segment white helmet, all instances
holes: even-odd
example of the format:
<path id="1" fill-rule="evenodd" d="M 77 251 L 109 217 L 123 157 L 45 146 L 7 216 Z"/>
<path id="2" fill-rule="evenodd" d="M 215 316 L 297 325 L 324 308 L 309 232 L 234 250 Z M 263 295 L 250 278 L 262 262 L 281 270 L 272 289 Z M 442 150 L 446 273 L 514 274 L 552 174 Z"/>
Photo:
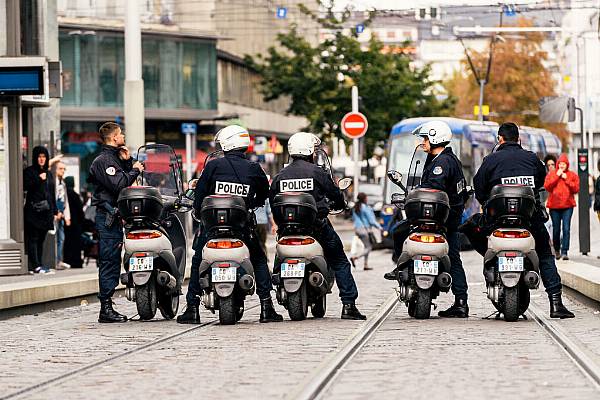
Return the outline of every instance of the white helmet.
<path id="1" fill-rule="evenodd" d="M 442 121 L 430 121 L 421 125 L 412 132 L 415 135 L 422 137 L 427 137 L 432 145 L 439 145 L 445 143 L 449 143 L 452 138 L 452 133 L 451 129 L 448 124 Z"/>
<path id="2" fill-rule="evenodd" d="M 250 137 L 248 131 L 244 128 L 238 125 L 230 125 L 218 131 L 215 137 L 214 142 L 219 143 L 223 151 L 227 152 L 235 149 L 239 149 L 246 148 L 250 146 Z"/>
<path id="3" fill-rule="evenodd" d="M 320 145 L 321 141 L 317 136 L 311 133 L 305 132 L 298 132 L 292 135 L 288 141 L 288 151 L 291 156 L 309 156 L 314 154 L 316 146 Z"/>

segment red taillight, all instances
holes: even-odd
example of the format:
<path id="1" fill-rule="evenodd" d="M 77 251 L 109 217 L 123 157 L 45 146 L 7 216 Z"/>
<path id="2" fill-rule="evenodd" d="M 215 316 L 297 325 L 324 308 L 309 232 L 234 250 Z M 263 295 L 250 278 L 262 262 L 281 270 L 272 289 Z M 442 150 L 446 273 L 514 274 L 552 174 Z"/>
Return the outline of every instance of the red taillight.
<path id="1" fill-rule="evenodd" d="M 409 237 L 410 240 L 423 243 L 445 243 L 445 239 L 441 235 L 427 234 L 414 234 Z"/>
<path id="2" fill-rule="evenodd" d="M 527 238 L 531 236 L 530 232 L 526 231 L 505 231 L 497 230 L 493 232 L 493 237 L 504 238 L 516 239 L 521 238 Z"/>
<path id="3" fill-rule="evenodd" d="M 132 254 L 133 257 L 144 257 L 148 256 L 148 253 L 142 252 L 137 252 Z"/>
<path id="4" fill-rule="evenodd" d="M 509 257 L 517 257 L 518 254 L 515 252 L 508 252 L 504 254 L 506 255 L 504 256 Z"/>
<path id="5" fill-rule="evenodd" d="M 239 240 L 216 240 L 212 241 L 209 241 L 206 246 L 209 248 L 214 249 L 224 249 L 239 248 L 243 246 L 243 242 Z"/>
<path id="6" fill-rule="evenodd" d="M 216 265 L 219 267 L 222 268 L 230 267 L 232 265 L 229 263 L 220 263 Z"/>
<path id="7" fill-rule="evenodd" d="M 432 261 L 432 257 L 430 256 L 423 256 L 422 255 L 421 260 L 426 261 Z"/>
<path id="8" fill-rule="evenodd" d="M 309 245 L 315 243 L 315 240 L 312 238 L 283 238 L 278 241 L 278 244 L 285 245 Z"/>
<path id="9" fill-rule="evenodd" d="M 126 238 L 129 239 L 133 240 L 150 239 L 158 238 L 162 236 L 161 232 L 155 231 L 150 231 L 148 232 L 131 232 L 127 233 Z"/>
<path id="10" fill-rule="evenodd" d="M 288 262 L 286 263 L 291 264 L 297 264 L 299 261 L 300 260 L 290 259 L 286 261 Z"/>

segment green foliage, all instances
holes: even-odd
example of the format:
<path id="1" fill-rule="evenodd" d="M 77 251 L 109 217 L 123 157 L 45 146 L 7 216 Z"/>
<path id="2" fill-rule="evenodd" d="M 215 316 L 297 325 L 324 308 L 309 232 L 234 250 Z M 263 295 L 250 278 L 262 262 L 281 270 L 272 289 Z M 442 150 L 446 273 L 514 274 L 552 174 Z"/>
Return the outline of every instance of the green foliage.
<path id="1" fill-rule="evenodd" d="M 343 25 L 351 17 L 348 8 L 342 14 L 341 18 L 336 17 L 330 7 L 323 17 L 316 16 L 304 6 L 300 9 L 332 34 L 331 38 L 314 45 L 300 35 L 296 26 L 292 26 L 288 32 L 277 35 L 278 47 L 270 47 L 266 55 L 246 56 L 245 61 L 262 76 L 261 91 L 266 101 L 288 96 L 291 100 L 288 113 L 308 118 L 310 125 L 306 128 L 314 132 L 342 136 L 339 124 L 344 114 L 351 111 L 351 86 L 358 85 L 361 99 L 360 110 L 369 119 L 369 129 L 367 133 L 367 146 L 370 150 L 377 142 L 386 139 L 392 126 L 403 118 L 432 115 L 443 115 L 451 106 L 437 100 L 432 90 L 435 83 L 429 79 L 429 66 L 419 69 L 412 67 L 409 56 L 385 47 L 379 40 L 373 39 L 362 49 L 354 28 L 349 35 L 343 33 Z M 370 25 L 373 13 L 364 22 L 365 26 Z"/>

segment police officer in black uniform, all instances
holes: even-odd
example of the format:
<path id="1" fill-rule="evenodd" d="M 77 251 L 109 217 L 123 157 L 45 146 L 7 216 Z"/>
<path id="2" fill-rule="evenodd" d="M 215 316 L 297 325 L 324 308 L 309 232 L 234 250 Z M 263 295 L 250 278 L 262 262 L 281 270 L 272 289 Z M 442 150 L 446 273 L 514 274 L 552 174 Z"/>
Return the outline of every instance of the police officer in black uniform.
<path id="1" fill-rule="evenodd" d="M 420 187 L 440 190 L 446 192 L 449 198 L 450 212 L 446 222 L 449 251 L 451 266 L 450 272 L 452 279 L 452 291 L 455 297 L 455 302 L 449 309 L 439 312 L 438 316 L 464 318 L 468 317 L 469 309 L 467 302 L 468 296 L 467 292 L 468 286 L 460 255 L 460 239 L 458 231 L 461 221 L 465 203 L 468 198 L 465 180 L 462 169 L 462 164 L 449 146 L 452 136 L 451 128 L 444 121 L 430 121 L 417 128 L 413 133 L 423 138 L 422 148 L 428 155 L 424 167 L 421 179 Z M 403 244 L 409 233 L 409 226 L 408 221 L 402 221 L 394 233 L 395 259 L 399 257 Z M 396 280 L 398 267 L 391 272 L 385 273 L 384 278 L 391 280 Z"/>
<path id="2" fill-rule="evenodd" d="M 358 290 L 351 272 L 351 267 L 343 248 L 343 244 L 327 217 L 330 209 L 329 201 L 333 203 L 333 209 L 342 209 L 346 206 L 343 194 L 325 170 L 314 164 L 315 147 L 319 145 L 320 141 L 315 135 L 305 132 L 299 132 L 291 136 L 288 142 L 288 151 L 293 160 L 292 163 L 279 172 L 273 179 L 269 196 L 271 205 L 277 193 L 289 191 L 299 191 L 311 194 L 316 202 L 319 220 L 316 234 L 316 238 L 323 248 L 327 264 L 333 269 L 343 305 L 341 319 L 365 320 L 366 316 L 362 315 L 356 307 L 355 302 L 358 296 Z M 286 181 L 291 179 L 295 180 L 293 185 Z"/>
<path id="3" fill-rule="evenodd" d="M 573 318 L 574 314 L 563 305 L 561 293 L 562 289 L 561 279 L 556 267 L 550 244 L 550 237 L 543 223 L 547 220 L 544 208 L 540 201 L 539 191 L 543 186 L 546 174 L 546 170 L 543 163 L 538 159 L 535 153 L 523 149 L 519 143 L 519 130 L 516 124 L 508 122 L 501 125 L 498 132 L 499 146 L 495 152 L 485 157 L 480 168 L 474 178 L 474 187 L 477 200 L 484 205 L 488 199 L 492 188 L 496 185 L 520 179 L 524 182 L 533 182 L 534 189 L 537 201 L 537 209 L 531 221 L 530 230 L 535 239 L 540 271 L 543 282 L 550 300 L 550 317 L 555 318 Z M 477 218 L 481 223 L 481 231 L 485 231 L 484 223 L 482 218 Z"/>
<path id="4" fill-rule="evenodd" d="M 144 168 L 141 163 L 132 159 L 125 144 L 125 137 L 120 126 L 112 122 L 107 122 L 100 127 L 99 132 L 103 143 L 101 152 L 91 164 L 88 181 L 96 186 L 92 200 L 92 205 L 96 206 L 96 212 L 95 223 L 98 234 L 99 253 L 98 258 L 99 288 L 98 298 L 100 299 L 101 307 L 99 315 L 99 322 L 104 323 L 127 321 L 127 317 L 115 311 L 112 305 L 112 296 L 118 284 L 121 268 L 121 251 L 123 240 L 123 225 L 116 213 L 117 199 L 121 190 L 131 185 Z"/>
<path id="5" fill-rule="evenodd" d="M 213 160 L 207 163 L 196 185 L 194 201 L 194 208 L 199 215 L 204 197 L 214 194 L 233 194 L 243 197 L 249 210 L 263 205 L 268 196 L 269 184 L 266 175 L 258 163 L 249 161 L 245 156 L 245 152 L 250 144 L 250 138 L 247 130 L 237 125 L 231 125 L 219 131 L 215 137 L 215 142 L 219 144 L 225 153 L 224 157 Z M 272 284 L 267 264 L 267 259 L 258 239 L 257 233 L 253 229 L 247 232 L 245 242 L 250 252 L 250 259 L 255 270 L 257 290 L 261 306 L 260 323 L 283 321 L 283 316 L 275 312 L 271 297 Z M 195 253 L 192 259 L 191 276 L 186 297 L 187 305 L 185 312 L 178 317 L 176 322 L 186 324 L 200 324 L 199 306 L 201 293 L 199 269 L 202 259 L 202 250 L 208 239 L 206 232 L 200 231 L 193 247 Z"/>

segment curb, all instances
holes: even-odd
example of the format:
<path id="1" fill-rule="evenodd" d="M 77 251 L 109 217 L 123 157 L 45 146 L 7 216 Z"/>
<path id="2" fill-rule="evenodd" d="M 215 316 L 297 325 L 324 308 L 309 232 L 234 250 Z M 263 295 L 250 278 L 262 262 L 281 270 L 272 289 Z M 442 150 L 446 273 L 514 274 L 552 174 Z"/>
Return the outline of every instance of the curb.
<path id="1" fill-rule="evenodd" d="M 569 261 L 557 261 L 557 267 L 564 285 L 596 301 L 600 301 L 600 268 L 595 267 L 587 264 Z"/>

